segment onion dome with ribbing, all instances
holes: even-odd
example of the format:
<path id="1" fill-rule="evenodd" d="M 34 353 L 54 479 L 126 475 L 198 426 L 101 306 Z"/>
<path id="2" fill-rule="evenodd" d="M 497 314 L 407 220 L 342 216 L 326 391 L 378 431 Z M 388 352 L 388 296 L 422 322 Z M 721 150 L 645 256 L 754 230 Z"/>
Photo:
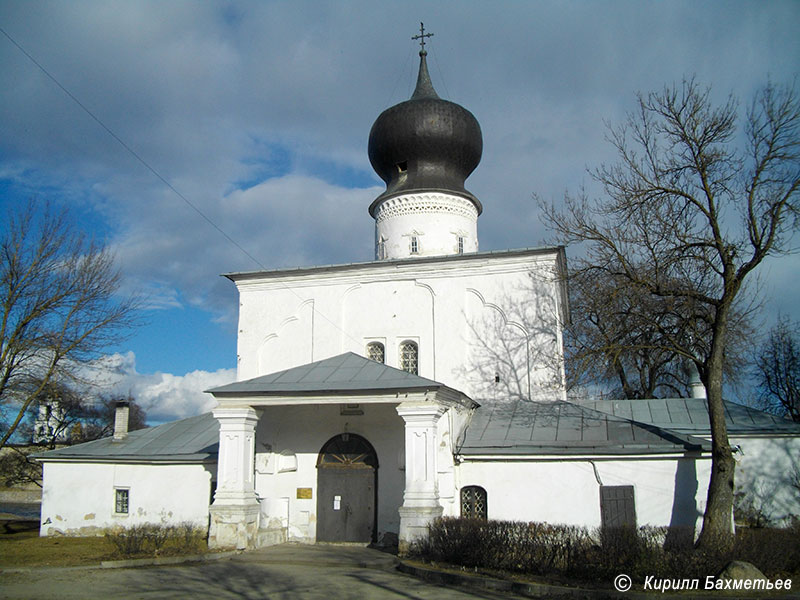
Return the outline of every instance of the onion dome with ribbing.
<path id="1" fill-rule="evenodd" d="M 442 192 L 460 196 L 472 201 L 480 215 L 482 207 L 477 198 L 464 188 L 464 182 L 480 162 L 482 151 L 482 136 L 479 123 L 472 113 L 456 103 L 441 99 L 434 90 L 427 68 L 426 54 L 423 50 L 420 54 L 420 66 L 416 88 L 410 99 L 385 110 L 373 124 L 369 137 L 368 154 L 373 168 L 388 187 L 370 206 L 370 215 L 386 199 L 403 194 L 419 192 Z"/>

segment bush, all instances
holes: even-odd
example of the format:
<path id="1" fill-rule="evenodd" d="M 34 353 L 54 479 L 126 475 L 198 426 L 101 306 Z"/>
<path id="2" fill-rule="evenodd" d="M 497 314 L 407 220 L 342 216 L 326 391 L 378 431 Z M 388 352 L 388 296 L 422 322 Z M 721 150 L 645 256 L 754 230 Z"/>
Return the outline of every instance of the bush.
<path id="1" fill-rule="evenodd" d="M 625 527 L 590 531 L 586 528 L 576 526 L 453 518 L 442 518 L 431 524 L 427 537 L 411 547 L 411 554 L 422 559 L 472 568 L 571 578 L 588 581 L 612 581 L 617 574 L 624 573 L 639 581 L 650 575 L 660 578 L 700 578 L 718 573 L 731 560 L 742 560 L 753 563 L 768 577 L 800 575 L 800 525 L 785 529 L 743 529 L 738 531 L 735 546 L 731 551 L 713 553 L 696 551 L 694 547 L 694 530 L 690 528 L 644 527 Z"/>
<path id="2" fill-rule="evenodd" d="M 108 531 L 105 536 L 114 549 L 115 556 L 126 558 L 132 557 L 187 554 L 201 552 L 207 548 L 205 543 L 206 531 L 190 523 L 183 523 L 178 525 L 168 525 L 144 524 Z"/>

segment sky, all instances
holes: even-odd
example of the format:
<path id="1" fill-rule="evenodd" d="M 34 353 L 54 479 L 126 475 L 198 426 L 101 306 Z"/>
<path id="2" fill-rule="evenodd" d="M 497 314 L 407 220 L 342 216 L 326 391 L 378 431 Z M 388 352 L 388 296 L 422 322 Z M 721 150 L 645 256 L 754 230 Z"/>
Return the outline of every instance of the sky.
<path id="1" fill-rule="evenodd" d="M 465 185 L 485 206 L 478 225 L 481 251 L 537 246 L 549 241 L 532 194 L 554 200 L 592 184 L 588 171 L 616 158 L 606 139 L 607 124 L 619 124 L 635 106 L 637 92 L 657 91 L 690 76 L 712 88 L 712 96 L 722 102 L 732 93 L 745 105 L 765 82 L 792 83 L 800 72 L 800 2 L 679 1 L 395 2 L 355 1 L 232 2 L 0 0 L 0 107 L 0 214 L 31 199 L 71 207 L 85 229 L 113 249 L 123 274 L 123 291 L 146 295 L 145 321 L 122 346 L 108 349 L 112 388 L 143 403 L 152 424 L 212 409 L 214 400 L 202 390 L 236 380 L 237 293 L 233 283 L 219 275 L 230 272 L 372 260 L 374 223 L 366 208 L 385 188 L 368 163 L 367 140 L 371 125 L 383 109 L 409 98 L 416 80 L 419 46 L 411 40 L 422 20 L 433 35 L 427 46 L 431 77 L 438 94 L 469 109 L 480 122 L 484 141 L 483 160 Z M 779 312 L 800 320 L 798 256 L 769 259 L 762 273 L 766 321 Z"/>

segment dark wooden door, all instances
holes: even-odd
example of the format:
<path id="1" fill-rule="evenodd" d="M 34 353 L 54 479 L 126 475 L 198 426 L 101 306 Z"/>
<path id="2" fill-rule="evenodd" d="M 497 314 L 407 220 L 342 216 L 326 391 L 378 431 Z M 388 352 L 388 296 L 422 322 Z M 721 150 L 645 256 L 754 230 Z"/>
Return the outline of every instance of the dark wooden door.
<path id="1" fill-rule="evenodd" d="M 341 434 L 328 441 L 320 453 L 318 461 L 317 502 L 317 541 L 332 542 L 361 542 L 368 543 L 375 540 L 377 489 L 377 457 L 373 448 L 363 437 L 353 434 Z"/>
<path id="2" fill-rule="evenodd" d="M 373 526 L 375 518 L 375 470 L 369 466 L 359 467 L 321 467 L 318 471 L 318 485 L 317 540 L 328 542 L 371 542 L 373 538 Z"/>

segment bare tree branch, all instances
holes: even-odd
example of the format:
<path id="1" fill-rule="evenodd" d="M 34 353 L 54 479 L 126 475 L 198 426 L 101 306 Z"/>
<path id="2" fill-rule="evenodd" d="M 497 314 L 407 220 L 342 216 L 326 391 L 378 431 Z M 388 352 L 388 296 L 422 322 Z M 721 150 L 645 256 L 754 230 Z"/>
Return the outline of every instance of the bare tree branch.
<path id="1" fill-rule="evenodd" d="M 0 242 L 0 407 L 2 414 L 0 449 L 7 443 L 34 402 L 52 382 L 68 382 L 81 378 L 81 367 L 97 357 L 105 348 L 124 339 L 136 319 L 137 301 L 133 298 L 119 298 L 120 276 L 110 252 L 76 228 L 66 212 L 57 212 L 49 206 L 31 202 L 23 209 L 9 214 L 7 228 Z"/>
<path id="2" fill-rule="evenodd" d="M 638 108 L 620 128 L 609 127 L 609 139 L 618 151 L 619 163 L 601 167 L 591 174 L 606 192 L 602 198 L 590 200 L 583 191 L 577 197 L 567 196 L 562 204 L 541 203 L 545 219 L 560 243 L 581 242 L 587 246 L 586 258 L 572 262 L 574 273 L 599 272 L 613 284 L 635 290 L 636 297 L 661 307 L 654 312 L 639 310 L 640 321 L 627 321 L 627 328 L 647 328 L 658 333 L 658 350 L 694 361 L 707 390 L 712 440 L 712 472 L 700 546 L 732 542 L 732 518 L 734 462 L 727 434 L 722 395 L 727 357 L 736 338 L 730 332 L 745 321 L 746 282 L 766 257 L 789 252 L 789 239 L 797 228 L 800 205 L 800 102 L 794 89 L 769 84 L 755 96 L 744 121 L 745 147 L 739 145 L 738 104 L 732 97 L 719 107 L 712 103 L 710 91 L 689 80 L 656 93 L 639 96 Z M 613 344 L 598 351 L 612 357 L 621 355 Z"/>

